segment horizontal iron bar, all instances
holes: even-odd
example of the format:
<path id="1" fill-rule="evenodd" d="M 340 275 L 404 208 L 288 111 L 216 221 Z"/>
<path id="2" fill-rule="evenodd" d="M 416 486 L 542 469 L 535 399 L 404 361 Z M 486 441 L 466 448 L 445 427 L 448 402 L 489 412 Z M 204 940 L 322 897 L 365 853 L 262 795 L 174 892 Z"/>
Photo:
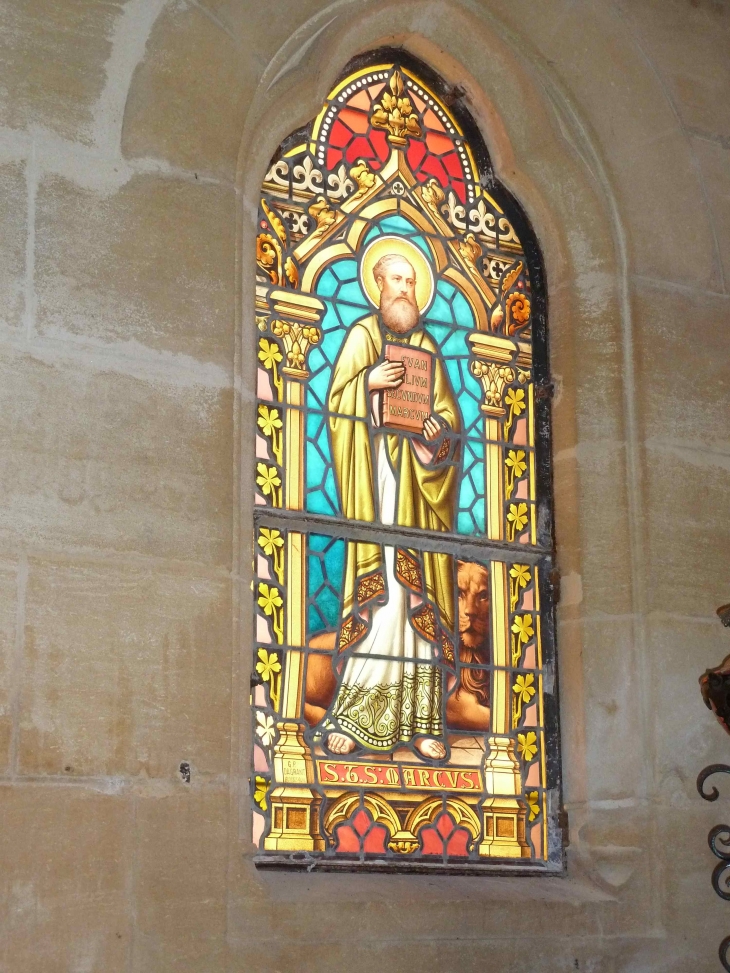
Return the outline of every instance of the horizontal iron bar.
<path id="1" fill-rule="evenodd" d="M 467 557 L 476 557 L 483 560 L 514 561 L 524 562 L 531 565 L 552 557 L 552 551 L 546 547 L 519 545 L 493 541 L 483 537 L 477 538 L 466 536 L 457 540 L 450 534 L 416 528 L 397 526 L 358 524 L 332 517 L 267 507 L 254 509 L 254 525 L 270 526 L 277 523 L 286 529 L 309 533 L 317 533 L 340 538 L 412 548 L 458 556 L 462 553 Z"/>

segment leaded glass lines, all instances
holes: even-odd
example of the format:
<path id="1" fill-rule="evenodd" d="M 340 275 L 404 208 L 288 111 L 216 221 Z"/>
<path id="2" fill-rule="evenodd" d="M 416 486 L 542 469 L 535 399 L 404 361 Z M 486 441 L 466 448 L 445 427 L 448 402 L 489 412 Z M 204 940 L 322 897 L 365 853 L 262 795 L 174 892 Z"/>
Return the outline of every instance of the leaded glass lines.
<path id="1" fill-rule="evenodd" d="M 557 746 L 551 591 L 552 532 L 545 472 L 549 462 L 546 403 L 534 393 L 546 380 L 547 361 L 533 359 L 534 337 L 544 351 L 544 300 L 539 252 L 519 209 L 494 179 L 486 153 L 469 117 L 446 108 L 439 81 L 415 61 L 382 53 L 359 61 L 331 92 L 317 118 L 277 153 L 264 178 L 256 237 L 256 406 L 253 703 L 254 766 L 251 780 L 257 862 L 350 867 L 491 869 L 506 861 L 530 871 L 554 871 L 562 865 L 553 754 Z"/>

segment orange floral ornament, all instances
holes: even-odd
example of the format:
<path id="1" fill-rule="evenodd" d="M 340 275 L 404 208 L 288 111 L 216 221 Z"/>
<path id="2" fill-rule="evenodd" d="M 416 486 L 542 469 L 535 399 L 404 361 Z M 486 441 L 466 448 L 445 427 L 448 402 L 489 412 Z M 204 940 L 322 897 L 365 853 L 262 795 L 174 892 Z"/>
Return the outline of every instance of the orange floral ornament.
<path id="1" fill-rule="evenodd" d="M 515 292 L 507 297 L 506 303 L 508 323 L 507 332 L 511 335 L 522 329 L 528 322 L 530 317 L 531 307 L 529 297 L 521 293 Z"/>

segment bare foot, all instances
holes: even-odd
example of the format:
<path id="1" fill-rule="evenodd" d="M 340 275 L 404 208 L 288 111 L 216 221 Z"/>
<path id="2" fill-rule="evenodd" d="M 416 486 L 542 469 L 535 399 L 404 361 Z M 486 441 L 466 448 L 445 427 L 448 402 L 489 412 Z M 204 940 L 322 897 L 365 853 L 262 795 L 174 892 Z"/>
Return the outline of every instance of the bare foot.
<path id="1" fill-rule="evenodd" d="M 446 750 L 445 745 L 433 738 L 424 738 L 415 743 L 416 750 L 424 757 L 437 760 L 442 759 L 446 756 Z"/>
<path id="2" fill-rule="evenodd" d="M 346 754 L 350 753 L 355 749 L 356 745 L 354 740 L 344 734 L 336 732 L 332 732 L 327 735 L 326 743 L 327 749 L 336 754 Z"/>

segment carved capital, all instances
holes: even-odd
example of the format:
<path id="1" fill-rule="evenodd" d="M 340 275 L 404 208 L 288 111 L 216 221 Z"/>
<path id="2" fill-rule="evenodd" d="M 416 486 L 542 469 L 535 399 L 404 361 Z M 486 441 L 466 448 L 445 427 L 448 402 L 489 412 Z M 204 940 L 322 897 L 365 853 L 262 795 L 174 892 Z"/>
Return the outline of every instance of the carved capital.
<path id="1" fill-rule="evenodd" d="M 302 380 L 308 378 L 309 373 L 306 367 L 306 360 L 309 349 L 321 340 L 321 332 L 317 325 L 324 307 L 321 301 L 313 296 L 294 291 L 272 291 L 270 296 L 274 311 L 282 315 L 282 319 L 272 320 L 270 326 L 272 333 L 282 340 L 286 357 L 286 364 L 281 371 L 291 378 Z"/>
<path id="2" fill-rule="evenodd" d="M 319 329 L 310 325 L 303 326 L 280 320 L 274 320 L 271 324 L 272 333 L 283 340 L 287 360 L 287 364 L 282 369 L 283 373 L 291 377 L 302 379 L 307 378 L 309 374 L 306 368 L 306 357 L 310 347 L 320 341 L 321 333 Z"/>
<path id="3" fill-rule="evenodd" d="M 505 387 L 514 381 L 515 375 L 513 368 L 477 360 L 472 363 L 471 369 L 473 374 L 482 381 L 484 392 L 484 402 L 481 407 L 484 412 L 492 416 L 500 418 L 506 416 L 506 410 L 502 404 Z"/>
<path id="4" fill-rule="evenodd" d="M 486 332 L 478 332 L 469 336 L 472 353 L 475 357 L 471 364 L 471 373 L 481 381 L 484 392 L 484 401 L 481 407 L 486 414 L 495 418 L 503 418 L 508 414 L 503 401 L 506 388 L 515 380 L 516 374 L 512 364 L 517 347 L 513 341 Z"/>

